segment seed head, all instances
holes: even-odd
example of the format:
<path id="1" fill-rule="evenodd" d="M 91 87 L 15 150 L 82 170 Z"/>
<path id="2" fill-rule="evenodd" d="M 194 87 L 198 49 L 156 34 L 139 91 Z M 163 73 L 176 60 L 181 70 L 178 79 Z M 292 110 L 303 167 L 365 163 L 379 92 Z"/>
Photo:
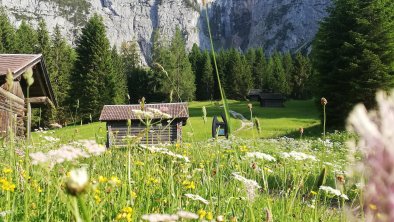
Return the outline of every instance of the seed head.
<path id="1" fill-rule="evenodd" d="M 6 81 L 8 88 L 9 92 L 13 87 L 14 81 L 13 82 L 13 77 L 11 69 L 8 69 L 6 77 Z"/>
<path id="2" fill-rule="evenodd" d="M 321 99 L 321 103 L 323 106 L 327 105 L 328 102 L 326 98 L 322 97 Z"/>
<path id="3" fill-rule="evenodd" d="M 34 83 L 33 72 L 32 68 L 31 67 L 29 68 L 24 72 L 23 76 L 26 81 L 28 86 L 30 86 Z"/>
<path id="4" fill-rule="evenodd" d="M 207 121 L 207 114 L 206 107 L 204 106 L 202 107 L 203 117 L 204 123 L 208 122 Z"/>
<path id="5" fill-rule="evenodd" d="M 248 107 L 251 112 L 253 107 L 252 103 L 248 103 Z"/>

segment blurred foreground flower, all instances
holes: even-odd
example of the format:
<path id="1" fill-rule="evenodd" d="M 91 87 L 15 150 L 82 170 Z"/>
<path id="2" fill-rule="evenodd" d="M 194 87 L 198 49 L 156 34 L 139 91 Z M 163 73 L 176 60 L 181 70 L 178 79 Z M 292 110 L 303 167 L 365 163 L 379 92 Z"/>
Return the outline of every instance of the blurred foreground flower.
<path id="1" fill-rule="evenodd" d="M 95 141 L 91 140 L 82 140 L 82 141 L 71 143 L 73 144 L 63 145 L 58 149 L 50 151 L 46 153 L 41 152 L 31 153 L 30 156 L 32 160 L 32 165 L 40 165 L 38 164 L 48 165 L 52 168 L 56 164 L 65 162 L 66 161 L 71 161 L 80 158 L 87 158 L 91 156 L 98 156 L 106 151 L 105 147 L 96 143 Z"/>
<path id="2" fill-rule="evenodd" d="M 364 106 L 360 104 L 355 107 L 348 119 L 348 129 L 357 133 L 361 137 L 352 143 L 358 145 L 350 147 L 352 150 L 359 149 L 364 155 L 363 161 L 358 169 L 360 174 L 366 176 L 368 181 L 364 189 L 364 209 L 366 216 L 366 221 L 394 221 L 394 179 L 394 173 L 393 169 L 394 161 L 394 90 L 388 95 L 383 92 L 378 92 L 376 97 L 377 103 L 377 110 L 368 112 Z"/>
<path id="3" fill-rule="evenodd" d="M 67 178 L 66 183 L 67 192 L 74 196 L 76 196 L 85 191 L 89 183 L 89 177 L 86 168 L 81 168 L 79 169 L 75 169 L 70 172 L 70 176 Z"/>

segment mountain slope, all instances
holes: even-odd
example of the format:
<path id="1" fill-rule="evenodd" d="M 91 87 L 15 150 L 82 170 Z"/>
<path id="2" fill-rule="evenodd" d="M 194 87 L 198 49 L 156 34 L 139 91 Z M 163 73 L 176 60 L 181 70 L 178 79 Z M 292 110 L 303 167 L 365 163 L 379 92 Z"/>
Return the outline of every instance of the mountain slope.
<path id="1" fill-rule="evenodd" d="M 120 45 L 121 41 L 128 41 L 137 40 L 144 60 L 149 61 L 152 46 L 151 42 L 154 30 L 159 28 L 163 37 L 170 39 L 174 33 L 177 26 L 181 29 L 186 39 L 188 49 L 196 42 L 203 48 L 208 48 L 209 44 L 204 15 L 199 0 L 90 0 L 0 0 L 1 5 L 8 11 L 12 21 L 17 25 L 24 19 L 35 25 L 41 16 L 46 21 L 50 30 L 57 24 L 61 25 L 63 34 L 67 37 L 70 42 L 74 42 L 76 36 L 89 17 L 96 13 L 103 16 L 107 30 L 107 34 L 112 44 Z M 275 50 L 284 51 L 294 51 L 309 45 L 317 31 L 318 23 L 326 14 L 325 10 L 330 4 L 330 0 L 210 0 L 209 14 L 216 48 L 234 47 L 244 50 L 250 47 L 263 46 L 269 53 Z"/>

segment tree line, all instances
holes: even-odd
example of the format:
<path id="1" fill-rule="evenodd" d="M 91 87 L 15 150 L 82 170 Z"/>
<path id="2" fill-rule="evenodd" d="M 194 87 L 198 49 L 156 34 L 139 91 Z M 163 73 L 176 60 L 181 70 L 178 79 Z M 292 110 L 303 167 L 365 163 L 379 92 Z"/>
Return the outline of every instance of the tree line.
<path id="1" fill-rule="evenodd" d="M 199 100 L 213 100 L 220 99 L 220 95 L 215 72 L 212 53 L 201 49 L 195 44 L 189 53 L 186 49 L 186 44 L 181 30 L 177 28 L 174 37 L 168 41 L 162 38 L 159 31 L 155 31 L 152 45 L 152 55 L 146 67 L 142 63 L 138 43 L 134 41 L 123 42 L 119 48 L 110 45 L 102 18 L 97 15 L 92 16 L 83 28 L 75 43 L 75 47 L 71 46 L 61 34 L 61 26 L 56 26 L 50 35 L 44 21 L 40 20 L 35 30 L 25 19 L 16 29 L 11 23 L 5 11 L 0 10 L 0 53 L 42 53 L 44 58 L 58 106 L 56 110 L 46 109 L 34 111 L 36 122 L 40 116 L 44 123 L 55 122 L 66 123 L 97 120 L 104 104 L 120 104 L 135 103 L 144 96 L 148 102 L 169 102 Z M 309 83 L 311 79 L 312 70 L 309 58 L 299 53 L 295 55 L 275 53 L 271 56 L 267 57 L 261 48 L 248 50 L 244 53 L 236 49 L 220 50 L 216 55 L 219 74 L 228 99 L 245 99 L 250 89 L 262 89 L 266 91 L 279 92 L 297 99 L 309 97 L 311 92 Z"/>
<path id="2" fill-rule="evenodd" d="M 325 97 L 328 101 L 326 110 L 327 112 L 327 125 L 336 128 L 345 126 L 347 117 L 356 103 L 364 103 L 367 108 L 372 108 L 376 105 L 375 98 L 375 94 L 377 90 L 383 90 L 388 91 L 394 87 L 394 1 L 390 0 L 383 0 L 379 1 L 371 0 L 367 1 L 361 0 L 335 0 L 333 5 L 328 10 L 329 16 L 321 22 L 320 28 L 313 44 L 312 56 L 313 66 L 317 74 L 316 78 L 318 87 L 316 93 L 317 98 Z"/>

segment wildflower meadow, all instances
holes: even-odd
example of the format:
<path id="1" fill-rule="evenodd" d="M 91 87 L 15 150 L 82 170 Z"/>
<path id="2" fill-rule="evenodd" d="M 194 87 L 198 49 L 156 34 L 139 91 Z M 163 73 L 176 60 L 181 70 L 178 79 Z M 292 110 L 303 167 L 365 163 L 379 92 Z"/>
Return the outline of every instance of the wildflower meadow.
<path id="1" fill-rule="evenodd" d="M 389 156 L 363 158 L 367 150 L 359 149 L 357 144 L 372 142 L 383 149 L 386 143 L 380 140 L 386 135 L 368 131 L 378 129 L 362 108 L 358 107 L 350 117 L 349 132 L 330 132 L 314 136 L 303 136 L 304 130 L 295 129 L 297 136 L 260 137 L 257 127 L 248 130 L 249 136 L 235 133 L 229 138 L 203 138 L 193 139 L 192 133 L 188 133 L 183 142 L 172 144 L 143 145 L 136 142 L 134 137 L 126 138 L 128 146 L 106 149 L 105 144 L 105 132 L 102 125 L 93 124 L 88 128 L 74 126 L 72 133 L 67 128 L 56 130 L 38 130 L 33 133 L 30 141 L 7 137 L 2 139 L 1 147 L 0 180 L 0 221 L 207 221 L 348 221 L 383 217 L 389 203 L 379 201 L 378 197 L 385 194 L 386 190 L 375 184 L 387 179 L 379 171 L 381 157 L 384 163 Z M 378 158 L 369 172 L 376 178 L 366 184 L 377 187 L 365 193 L 365 175 L 360 176 L 360 165 L 369 170 L 369 161 Z M 385 97 L 382 93 L 378 98 L 383 116 L 391 112 L 392 102 L 385 101 Z M 362 142 L 352 131 L 359 133 L 366 142 Z M 245 105 L 245 111 L 256 109 Z M 208 112 L 202 108 L 201 115 Z M 89 136 L 83 131 L 89 131 Z M 202 123 L 204 118 L 199 117 Z"/>

